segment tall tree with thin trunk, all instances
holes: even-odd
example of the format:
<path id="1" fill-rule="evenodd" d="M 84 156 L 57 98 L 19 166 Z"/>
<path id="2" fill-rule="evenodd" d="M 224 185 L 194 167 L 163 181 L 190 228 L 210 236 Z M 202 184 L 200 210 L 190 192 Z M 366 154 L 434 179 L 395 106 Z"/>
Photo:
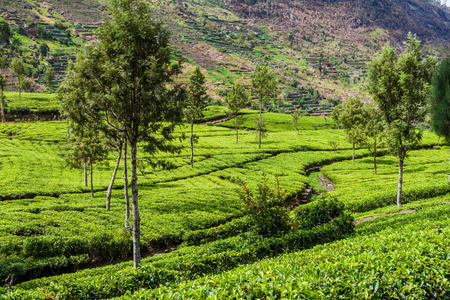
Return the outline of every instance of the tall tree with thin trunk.
<path id="1" fill-rule="evenodd" d="M 261 67 L 257 65 L 251 79 L 252 95 L 257 99 L 259 106 L 259 122 L 257 122 L 258 140 L 258 146 L 261 150 L 261 139 L 263 132 L 263 128 L 262 113 L 264 102 L 271 97 L 275 96 L 277 84 L 276 77 L 274 73 L 270 72 L 267 65 Z"/>
<path id="2" fill-rule="evenodd" d="M 302 116 L 303 118 L 304 114 L 301 109 L 302 108 L 297 108 L 292 114 L 292 119 L 293 125 L 296 131 L 297 131 L 297 135 L 299 135 L 299 122 Z"/>
<path id="3" fill-rule="evenodd" d="M 180 74 L 182 65 L 171 60 L 170 32 L 160 23 L 155 22 L 152 18 L 147 4 L 140 0 L 111 0 L 109 9 L 110 15 L 97 31 L 98 42 L 86 48 L 86 52 L 79 54 L 72 70 L 70 70 L 62 86 L 63 106 L 69 118 L 85 122 L 93 122 L 107 132 L 109 131 L 124 135 L 130 147 L 131 157 L 131 179 L 133 226 L 132 230 L 133 240 L 133 257 L 134 267 L 139 267 L 141 258 L 139 198 L 137 179 L 137 155 L 139 142 L 146 142 L 154 149 L 166 151 L 173 150 L 166 144 L 174 138 L 173 133 L 176 125 L 181 123 L 184 103 L 186 95 L 184 89 L 177 85 L 169 87 L 175 75 Z"/>
<path id="4" fill-rule="evenodd" d="M 206 92 L 205 81 L 205 77 L 200 70 L 197 66 L 190 77 L 188 88 L 188 95 L 184 111 L 184 115 L 187 121 L 190 125 L 190 146 L 191 150 L 190 163 L 190 167 L 193 168 L 194 148 L 194 143 L 197 141 L 194 135 L 193 129 L 195 121 L 202 117 L 203 117 L 203 111 L 206 106 L 206 99 L 207 97 Z"/>
<path id="5" fill-rule="evenodd" d="M 422 133 L 414 124 L 423 121 L 426 113 L 425 102 L 436 63 L 436 58 L 432 57 L 423 58 L 420 49 L 420 42 L 415 35 L 408 34 L 408 40 L 405 44 L 405 50 L 399 57 L 396 50 L 390 46 L 386 46 L 382 51 L 369 65 L 369 91 L 378 107 L 381 111 L 385 122 L 385 143 L 392 154 L 399 158 L 399 172 L 397 198 L 397 206 L 402 208 L 403 165 L 408 152 L 418 146 L 422 137 Z"/>
<path id="6" fill-rule="evenodd" d="M 5 56 L 2 55 L 4 54 L 0 54 L 0 89 L 1 107 L 1 111 L 2 123 L 5 123 L 5 100 L 4 91 L 7 81 L 6 76 L 3 75 L 3 68 L 5 67 L 5 63 L 6 61 Z"/>
<path id="7" fill-rule="evenodd" d="M 239 128 L 242 123 L 242 117 L 239 113 L 241 109 L 245 107 L 248 101 L 248 96 L 244 86 L 242 84 L 236 83 L 232 88 L 231 94 L 227 96 L 225 100 L 227 104 L 228 108 L 227 110 L 227 114 L 230 118 L 234 118 L 235 122 L 236 138 L 236 143 L 238 143 L 238 132 Z"/>
<path id="8" fill-rule="evenodd" d="M 338 124 L 341 124 L 347 135 L 349 143 L 352 143 L 352 163 L 355 159 L 355 146 L 363 144 L 364 131 L 367 120 L 363 108 L 363 104 L 359 98 L 351 97 L 345 101 L 337 106 L 334 110 L 335 119 L 337 114 Z"/>
<path id="9" fill-rule="evenodd" d="M 371 103 L 364 105 L 364 113 L 365 123 L 363 135 L 363 143 L 366 147 L 373 157 L 374 167 L 374 174 L 378 173 L 377 172 L 377 150 L 382 142 L 382 134 L 384 129 L 382 119 L 382 115 L 380 110 Z"/>
<path id="10" fill-rule="evenodd" d="M 15 57 L 11 62 L 11 66 L 10 66 L 13 73 L 17 76 L 18 82 L 17 87 L 19 91 L 19 98 L 21 98 L 21 93 L 23 85 L 23 83 L 25 75 L 25 67 L 23 59 L 20 57 Z"/>
<path id="11" fill-rule="evenodd" d="M 84 162 L 85 182 L 86 184 L 86 165 L 88 164 L 90 176 L 90 183 L 91 197 L 94 198 L 93 177 L 93 165 L 105 159 L 107 155 L 107 152 L 104 146 L 101 134 L 95 127 L 79 127 L 74 128 L 74 133 L 71 138 L 73 147 L 71 152 L 66 161 L 70 167 L 78 167 L 80 162 Z"/>

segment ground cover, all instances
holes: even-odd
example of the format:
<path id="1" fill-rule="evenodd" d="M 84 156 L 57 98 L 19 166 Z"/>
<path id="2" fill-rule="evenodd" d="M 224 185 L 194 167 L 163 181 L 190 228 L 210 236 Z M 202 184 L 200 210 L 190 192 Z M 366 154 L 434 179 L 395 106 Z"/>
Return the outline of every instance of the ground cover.
<path id="1" fill-rule="evenodd" d="M 290 131 L 295 129 L 292 122 L 292 116 L 288 114 L 264 113 L 262 116 L 263 122 L 267 122 L 267 130 L 272 131 Z M 305 116 L 300 118 L 299 125 L 299 129 L 302 130 L 327 129 L 331 129 L 337 127 L 337 125 L 332 118 L 321 118 L 315 117 Z M 245 115 L 243 118 L 243 122 L 240 128 L 255 129 L 255 119 L 258 118 L 259 120 L 259 115 Z M 219 124 L 221 126 L 232 128 L 234 128 L 234 120 L 230 120 Z"/>
<path id="2" fill-rule="evenodd" d="M 6 102 L 7 108 L 6 113 L 10 115 L 16 115 L 39 114 L 54 115 L 58 115 L 61 108 L 61 101 L 57 98 L 56 94 L 36 93 L 22 93 L 20 98 L 18 92 L 5 92 Z"/>
<path id="3" fill-rule="evenodd" d="M 242 221 L 242 206 L 237 201 L 238 183 L 244 181 L 254 190 L 264 173 L 269 177 L 269 184 L 274 184 L 277 175 L 288 202 L 299 195 L 312 178 L 305 177 L 305 169 L 351 158 L 351 145 L 346 142 L 343 131 L 330 129 L 301 130 L 299 135 L 293 130 L 269 131 L 263 141 L 262 150 L 257 150 L 256 132 L 242 130 L 239 144 L 235 144 L 235 132 L 225 127 L 196 125 L 195 130 L 200 142 L 195 147 L 195 162 L 193 170 L 188 166 L 189 150 L 186 140 L 182 142 L 183 150 L 174 156 L 160 155 L 172 162 L 176 168 L 172 170 L 154 170 L 145 164 L 145 155 L 141 156 L 139 179 L 143 246 L 147 254 L 188 242 L 196 237 L 207 237 L 205 241 L 215 241 L 218 251 L 209 254 L 220 270 L 228 270 L 241 264 L 253 262 L 266 256 L 280 253 L 277 244 L 294 251 L 293 240 L 308 244 L 302 236 L 279 240 L 255 240 L 248 236 L 238 235 L 248 230 L 246 220 Z M 67 143 L 67 124 L 63 122 L 31 123 L 12 123 L 0 125 L 0 168 L 2 199 L 13 199 L 0 202 L 0 253 L 9 257 L 18 256 L 26 260 L 27 273 L 23 279 L 42 276 L 54 272 L 66 272 L 89 264 L 117 262 L 129 257 L 131 249 L 130 234 L 124 227 L 123 182 L 118 178 L 113 195 L 111 212 L 104 210 L 104 191 L 110 179 L 115 153 L 110 154 L 107 165 L 96 166 L 94 173 L 96 196 L 91 199 L 82 183 L 82 169 L 67 170 L 64 166 L 64 157 L 70 147 Z M 143 273 L 128 270 L 124 273 L 137 280 L 149 272 L 158 278 L 155 282 L 177 278 L 177 266 L 199 270 L 189 275 L 181 275 L 180 280 L 192 279 L 209 272 L 200 258 L 209 246 L 195 250 L 187 246 L 166 257 L 184 256 L 183 263 L 175 260 L 167 272 L 158 277 L 155 266 L 151 266 Z M 86 273 L 61 276 L 61 282 L 74 279 L 75 288 L 84 293 L 86 288 L 80 288 L 79 283 L 90 289 L 89 280 L 96 284 L 100 282 L 103 290 L 111 288 L 103 274 L 112 274 L 99 269 L 90 271 L 96 279 L 87 279 Z M 424 145 L 433 146 L 438 139 L 432 133 L 425 133 Z M 110 268 L 120 281 L 124 279 L 115 273 L 122 268 L 128 268 L 126 264 L 119 264 Z M 128 288 L 121 286 L 122 292 L 102 292 L 105 296 L 122 295 Z M 31 285 L 21 284 L 27 296 L 36 288 Z M 239 247 L 246 240 L 252 241 L 248 249 L 242 252 Z M 419 150 L 430 154 L 435 157 L 444 150 Z M 36 283 L 48 285 L 60 279 L 53 278 Z M 364 150 L 357 150 L 357 158 L 370 155 Z M 340 141 L 335 152 L 328 141 Z M 176 134 L 188 133 L 188 127 L 180 127 Z M 74 293 L 62 287 L 54 293 Z M 429 161 L 418 154 L 417 164 Z M 210 228 L 211 233 L 196 233 Z M 156 257 L 148 260 L 152 262 L 161 259 Z M 280 121 L 287 116 L 279 115 Z M 83 283 L 76 278 L 85 278 Z M 249 253 L 260 253 L 254 257 Z"/>
<path id="4" fill-rule="evenodd" d="M 395 203 L 397 193 L 398 169 L 398 159 L 392 156 L 385 156 L 377 160 L 377 174 L 375 175 L 373 171 L 373 160 L 369 157 L 356 160 L 355 163 L 347 162 L 341 162 L 324 167 L 321 172 L 335 184 L 335 189 L 329 195 L 334 196 L 340 199 L 346 204 L 348 209 L 355 212 L 361 212 L 370 210 Z M 447 149 L 427 149 L 423 150 L 411 151 L 410 156 L 405 160 L 403 194 L 403 202 L 406 203 L 424 198 L 436 196 L 448 193 L 450 190 L 447 179 L 450 173 L 448 166 L 448 157 L 449 153 Z"/>
<path id="5" fill-rule="evenodd" d="M 200 299 L 256 299 L 266 297 L 273 299 L 319 299 L 340 298 L 365 299 L 370 298 L 387 299 L 424 299 L 448 297 L 449 284 L 447 276 L 450 269 L 448 261 L 449 257 L 446 250 L 450 241 L 449 237 L 450 223 L 448 216 L 450 209 L 449 203 L 424 208 L 412 214 L 399 214 L 376 219 L 357 226 L 353 237 L 271 259 L 264 260 L 223 273 L 150 290 L 142 291 L 132 296 L 128 295 L 122 298 L 140 299 L 144 298 L 173 299 L 193 298 Z M 448 200 L 449 195 L 439 197 L 440 202 Z"/>

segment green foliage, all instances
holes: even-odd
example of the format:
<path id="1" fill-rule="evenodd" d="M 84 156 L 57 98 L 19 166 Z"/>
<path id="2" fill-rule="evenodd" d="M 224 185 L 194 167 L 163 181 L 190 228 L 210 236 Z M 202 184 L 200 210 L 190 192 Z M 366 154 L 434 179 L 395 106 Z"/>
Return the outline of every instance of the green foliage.
<path id="1" fill-rule="evenodd" d="M 274 73 L 270 72 L 267 65 L 261 67 L 257 65 L 251 78 L 252 94 L 258 101 L 260 114 L 259 119 L 255 124 L 255 129 L 257 130 L 259 138 L 259 149 L 261 149 L 261 139 L 263 134 L 264 124 L 261 116 L 263 108 L 263 104 L 271 97 L 275 96 L 277 84 L 277 81 Z"/>
<path id="2" fill-rule="evenodd" d="M 430 93 L 428 99 L 432 128 L 438 135 L 446 138 L 450 138 L 450 63 L 450 57 L 445 57 L 437 67 L 432 80 L 431 92 Z"/>
<path id="3" fill-rule="evenodd" d="M 296 131 L 297 131 L 297 136 L 299 133 L 299 124 L 300 118 L 304 116 L 304 114 L 301 109 L 302 108 L 299 108 L 293 112 L 292 115 L 292 122 Z"/>
<path id="4" fill-rule="evenodd" d="M 10 40 L 13 35 L 13 33 L 10 26 L 8 22 L 2 18 L 0 18 L 0 44 L 8 45 L 10 42 Z"/>
<path id="5" fill-rule="evenodd" d="M 339 162 L 322 168 L 321 172 L 335 184 L 335 189 L 327 194 L 337 198 L 345 204 L 346 209 L 355 212 L 365 212 L 370 210 L 388 205 L 396 204 L 397 188 L 398 165 L 395 164 L 396 160 L 394 156 L 385 156 L 378 159 L 378 170 L 376 176 L 373 172 L 373 161 L 369 158 L 355 159 L 355 163 L 347 162 Z M 450 188 L 448 184 L 448 150 L 420 150 L 418 151 L 411 151 L 410 156 L 406 165 L 407 170 L 404 175 L 403 196 L 403 203 L 408 203 L 435 196 L 443 195 L 449 192 Z"/>
<path id="6" fill-rule="evenodd" d="M 50 49 L 49 48 L 47 44 L 48 43 L 43 43 L 39 46 L 38 51 L 41 56 L 41 57 L 45 58 L 47 55 Z"/>
<path id="7" fill-rule="evenodd" d="M 295 213 L 295 217 L 298 223 L 298 226 L 303 229 L 311 229 L 317 226 L 328 223 L 334 219 L 340 216 L 344 213 L 344 204 L 335 198 L 330 197 L 330 198 L 327 197 L 296 208 Z"/>
<path id="8" fill-rule="evenodd" d="M 363 133 L 367 120 L 367 116 L 364 110 L 364 106 L 360 99 L 355 97 L 350 97 L 348 100 L 343 102 L 333 109 L 333 118 L 336 119 L 338 124 L 342 126 L 346 133 L 349 141 L 350 142 L 357 145 L 362 143 L 363 137 Z"/>
<path id="9" fill-rule="evenodd" d="M 270 298 L 275 299 L 336 299 L 340 298 L 357 299 L 375 298 L 380 299 L 426 299 L 447 297 L 450 286 L 446 275 L 449 271 L 448 256 L 446 249 L 449 242 L 449 205 L 438 205 L 409 214 L 400 214 L 377 219 L 357 226 L 357 235 L 338 241 L 274 258 L 267 259 L 226 272 L 183 282 L 153 290 L 145 290 L 127 297 L 133 299 L 157 297 L 161 299 L 179 298 L 256 299 Z M 443 202 L 449 196 L 440 198 Z"/>
<path id="10" fill-rule="evenodd" d="M 11 69 L 18 79 L 18 82 L 17 87 L 19 91 L 19 99 L 21 96 L 21 91 L 22 91 L 25 74 L 25 67 L 24 63 L 23 58 L 19 57 L 17 57 L 12 60 L 10 65 Z"/>
<path id="11" fill-rule="evenodd" d="M 426 113 L 425 102 L 436 63 L 436 57 L 428 57 L 424 61 L 420 48 L 420 41 L 414 36 L 409 33 L 405 51 L 398 57 L 395 50 L 390 46 L 386 46 L 379 56 L 375 58 L 369 66 L 369 91 L 381 112 L 386 123 L 385 128 L 385 144 L 393 155 L 397 156 L 399 160 L 399 181 L 397 199 L 397 206 L 402 207 L 402 182 L 404 161 L 409 151 L 417 146 L 422 138 L 422 133 L 414 124 L 423 121 Z"/>
<path id="12" fill-rule="evenodd" d="M 203 111 L 206 106 L 206 99 L 207 97 L 206 92 L 205 81 L 205 77 L 197 66 L 190 77 L 188 87 L 188 96 L 186 100 L 186 106 L 184 110 L 184 115 L 187 122 L 191 123 L 195 123 L 195 119 L 196 120 L 203 117 Z"/>
<path id="13" fill-rule="evenodd" d="M 51 65 L 49 64 L 46 68 L 46 69 L 44 73 L 44 79 L 47 86 L 49 90 L 52 89 L 54 80 L 55 78 L 55 73 Z"/>
<path id="14" fill-rule="evenodd" d="M 258 191 L 254 194 L 245 183 L 241 183 L 242 191 L 240 194 L 240 199 L 244 206 L 245 213 L 251 214 L 255 224 L 254 228 L 257 233 L 266 236 L 276 235 L 289 230 L 291 226 L 289 216 L 289 212 L 285 205 L 285 197 L 277 177 L 276 180 L 275 189 L 271 189 L 268 185 L 268 180 L 264 175 L 261 181 L 258 185 Z"/>
<path id="15" fill-rule="evenodd" d="M 419 130 L 414 127 L 414 122 L 419 122 L 423 121 L 425 114 L 424 104 L 435 65 L 436 65 L 436 58 L 430 57 L 424 60 L 420 51 L 420 43 L 415 36 L 409 34 L 405 52 L 398 57 L 395 49 L 389 46 L 385 47 L 380 55 L 373 60 L 369 67 L 369 90 L 382 113 L 387 125 L 386 143 L 393 155 L 398 156 L 400 160 L 405 159 L 408 151 L 416 146 L 422 136 Z"/>

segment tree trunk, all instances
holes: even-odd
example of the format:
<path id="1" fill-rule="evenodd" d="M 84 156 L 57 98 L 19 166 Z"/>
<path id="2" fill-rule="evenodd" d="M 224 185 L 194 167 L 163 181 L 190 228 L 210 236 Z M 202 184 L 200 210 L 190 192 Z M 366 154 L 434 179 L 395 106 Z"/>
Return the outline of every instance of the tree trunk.
<path id="1" fill-rule="evenodd" d="M 122 151 L 122 144 L 120 144 L 119 149 L 119 153 L 115 166 L 113 173 L 112 178 L 109 185 L 107 190 L 106 201 L 106 208 L 109 212 L 110 210 L 110 201 L 112 193 L 112 189 L 120 162 Z"/>
<path id="2" fill-rule="evenodd" d="M 68 133 L 67 137 L 67 141 L 69 145 L 70 143 L 70 128 L 68 125 L 67 130 L 67 135 Z"/>
<path id="3" fill-rule="evenodd" d="M 191 149 L 190 166 L 192 169 L 193 167 L 193 160 L 194 156 L 193 143 L 193 119 L 191 122 L 190 142 Z"/>
<path id="4" fill-rule="evenodd" d="M 129 224 L 130 214 L 130 206 L 128 190 L 128 183 L 127 164 L 127 152 L 128 144 L 126 139 L 125 138 L 124 147 L 124 153 L 123 157 L 124 169 L 124 192 L 126 209 L 125 224 L 125 228 L 128 228 Z"/>
<path id="5" fill-rule="evenodd" d="M 92 159 L 89 160 L 90 164 L 90 180 L 91 194 L 91 198 L 95 197 L 94 196 L 93 185 L 93 172 Z"/>
<path id="6" fill-rule="evenodd" d="M 377 170 L 376 157 L 376 149 L 377 151 L 376 145 L 376 141 L 374 144 L 374 172 L 375 176 L 377 174 Z"/>
<path id="7" fill-rule="evenodd" d="M 352 163 L 354 163 L 355 159 L 355 144 L 353 141 L 352 148 Z"/>
<path id="8" fill-rule="evenodd" d="M 84 186 L 86 187 L 88 186 L 87 179 L 87 165 L 85 160 L 84 163 Z"/>
<path id="9" fill-rule="evenodd" d="M 260 99 L 260 104 L 259 121 L 258 131 L 259 135 L 259 149 L 261 149 L 261 133 L 262 127 L 261 129 L 262 125 L 262 103 L 263 99 Z"/>
<path id="10" fill-rule="evenodd" d="M 236 143 L 238 143 L 238 123 L 237 118 L 238 116 L 236 115 L 235 119 L 235 123 L 236 137 Z"/>
<path id="11" fill-rule="evenodd" d="M 401 208 L 402 206 L 402 190 L 403 172 L 403 167 L 404 159 L 400 159 L 399 162 L 399 171 L 398 186 L 397 203 L 398 208 Z"/>
<path id="12" fill-rule="evenodd" d="M 1 109 L 2 119 L 2 123 L 5 123 L 4 102 L 4 96 L 3 89 L 2 87 L 1 94 Z M 0 80 L 2 80 L 1 77 Z"/>
<path id="13" fill-rule="evenodd" d="M 137 140 L 130 141 L 131 147 L 131 177 L 132 199 L 133 223 L 133 260 L 135 268 L 139 268 L 141 258 L 140 247 L 140 218 L 138 204 L 138 197 L 137 174 L 137 142 Z"/>

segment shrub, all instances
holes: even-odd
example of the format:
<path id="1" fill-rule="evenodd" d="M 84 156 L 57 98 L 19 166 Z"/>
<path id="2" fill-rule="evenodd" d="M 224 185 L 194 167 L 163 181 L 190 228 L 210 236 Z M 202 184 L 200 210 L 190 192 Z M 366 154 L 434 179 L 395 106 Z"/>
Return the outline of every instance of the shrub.
<path id="1" fill-rule="evenodd" d="M 344 211 L 344 204 L 335 198 L 324 198 L 306 205 L 298 207 L 295 212 L 296 218 L 300 227 L 304 229 L 311 229 L 316 226 L 328 223 L 337 217 L 341 216 Z"/>
<path id="2" fill-rule="evenodd" d="M 254 230 L 261 235 L 268 236 L 284 232 L 289 230 L 291 226 L 290 222 L 288 209 L 284 205 L 284 193 L 281 188 L 277 176 L 276 181 L 275 190 L 273 190 L 267 185 L 268 180 L 264 175 L 261 181 L 258 185 L 258 192 L 254 195 L 243 182 L 241 185 L 242 191 L 240 194 L 240 199 L 244 205 L 245 212 L 251 214 L 254 219 Z"/>

